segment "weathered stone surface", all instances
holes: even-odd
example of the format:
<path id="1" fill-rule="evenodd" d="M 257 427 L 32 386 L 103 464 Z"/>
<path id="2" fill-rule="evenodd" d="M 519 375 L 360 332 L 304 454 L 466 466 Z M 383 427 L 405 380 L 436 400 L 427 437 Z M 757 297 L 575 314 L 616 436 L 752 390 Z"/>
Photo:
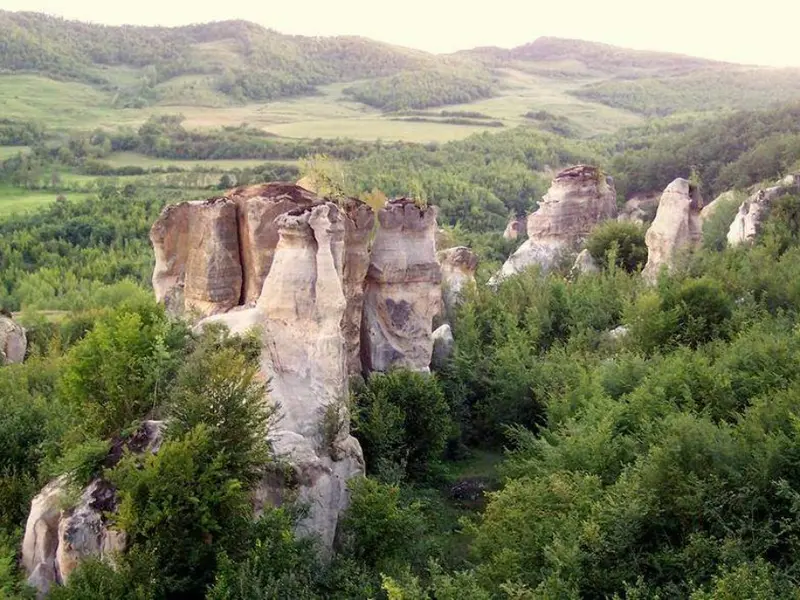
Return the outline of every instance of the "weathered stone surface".
<path id="1" fill-rule="evenodd" d="M 468 248 L 463 246 L 459 246 L 437 252 L 437 259 L 441 268 L 442 278 L 442 291 L 443 307 L 446 318 L 451 318 L 458 305 L 462 302 L 465 290 L 469 286 L 475 284 L 475 274 L 478 264 L 478 256 Z"/>
<path id="2" fill-rule="evenodd" d="M 365 281 L 370 262 L 369 244 L 375 221 L 374 213 L 369 206 L 356 200 L 349 200 L 344 204 L 345 250 L 343 270 L 343 282 L 346 305 L 342 321 L 342 331 L 344 336 L 347 360 L 347 370 L 350 375 L 360 374 L 362 370 L 360 351 L 360 332 L 364 301 Z"/>
<path id="3" fill-rule="evenodd" d="M 262 185 L 235 189 L 230 196 L 238 204 L 238 219 L 240 254 L 243 280 L 243 293 L 242 304 L 255 303 L 261 294 L 263 285 L 271 265 L 278 240 L 278 229 L 274 222 L 277 216 L 298 208 L 310 206 L 322 202 L 317 196 L 294 184 L 270 183 Z"/>
<path id="4" fill-rule="evenodd" d="M 24 328 L 9 317 L 0 314 L 0 365 L 7 364 L 16 364 L 24 361 L 27 348 L 27 341 L 26 332 Z"/>
<path id="5" fill-rule="evenodd" d="M 642 274 L 646 279 L 655 280 L 662 266 L 671 269 L 678 252 L 686 248 L 692 248 L 700 242 L 702 234 L 702 221 L 700 214 L 703 202 L 695 186 L 685 179 L 679 178 L 669 184 L 662 194 L 655 219 L 646 233 L 645 240 L 648 250 L 648 260 Z"/>
<path id="6" fill-rule="evenodd" d="M 437 328 L 432 334 L 433 344 L 433 351 L 431 365 L 434 369 L 440 369 L 446 365 L 452 356 L 455 342 L 450 325 L 446 323 Z"/>
<path id="7" fill-rule="evenodd" d="M 509 240 L 517 240 L 520 235 L 524 235 L 526 232 L 526 220 L 524 217 L 514 216 L 508 222 L 503 234 L 504 239 Z"/>
<path id="8" fill-rule="evenodd" d="M 764 189 L 760 189 L 741 204 L 727 235 L 728 246 L 734 246 L 751 242 L 757 235 L 763 221 L 766 217 L 773 202 L 779 198 L 791 193 L 800 193 L 800 175 L 789 175 L 782 179 L 777 185 Z"/>
<path id="9" fill-rule="evenodd" d="M 124 550 L 126 542 L 124 532 L 109 528 L 103 512 L 116 509 L 116 499 L 114 489 L 104 479 L 96 478 L 83 490 L 77 503 L 72 507 L 65 506 L 69 479 L 64 475 L 50 482 L 32 501 L 23 540 L 21 562 L 28 575 L 28 583 L 36 589 L 38 597 L 44 597 L 53 585 L 65 583 L 72 572 L 82 560 L 91 557 L 112 561 L 115 554 Z M 120 458 L 124 447 L 136 453 L 157 452 L 163 439 L 163 421 L 145 421 L 131 438 L 114 446 L 107 460 L 114 462 Z"/>
<path id="10" fill-rule="evenodd" d="M 579 165 L 564 170 L 557 175 L 536 211 L 528 216 L 527 225 L 528 240 L 506 261 L 500 272 L 493 277 L 489 284 L 495 284 L 505 278 L 516 274 L 533 265 L 538 265 L 546 271 L 552 268 L 564 254 L 575 251 L 582 240 L 588 235 L 595 225 L 605 220 L 615 218 L 617 214 L 615 187 L 612 180 L 595 167 Z"/>
<path id="11" fill-rule="evenodd" d="M 640 194 L 634 196 L 625 202 L 618 215 L 617 220 L 623 222 L 632 222 L 643 225 L 646 225 L 652 222 L 656 213 L 660 198 L 660 194 Z"/>
<path id="12" fill-rule="evenodd" d="M 586 248 L 578 254 L 572 267 L 570 274 L 573 276 L 577 276 L 581 274 L 592 273 L 597 273 L 600 269 L 592 256 Z"/>
<path id="13" fill-rule="evenodd" d="M 283 215 L 277 219 L 280 235 L 272 267 L 265 283 L 270 292 L 259 299 L 257 308 L 263 315 L 263 349 L 261 361 L 262 371 L 270 382 L 270 399 L 279 406 L 280 419 L 270 438 L 275 452 L 292 466 L 300 502 L 309 503 L 309 514 L 299 525 L 300 532 L 318 535 L 326 549 L 332 548 L 339 516 L 348 504 L 347 480 L 365 471 L 360 445 L 349 433 L 349 420 L 346 413 L 347 379 L 345 341 L 341 326 L 347 305 L 343 282 L 345 218 L 336 205 L 328 203 L 296 214 Z M 280 496 L 284 491 L 269 480 L 264 485 L 272 490 L 261 493 L 267 497 Z M 330 430 L 332 414 L 337 414 L 335 431 Z"/>
<path id="14" fill-rule="evenodd" d="M 365 369 L 372 371 L 385 371 L 394 366 L 420 371 L 429 370 L 432 348 L 432 320 L 441 311 L 441 270 L 436 260 L 435 242 L 436 222 L 436 209 L 432 207 L 420 208 L 409 199 L 396 199 L 388 202 L 378 214 L 378 227 L 372 250 L 371 260 L 367 275 L 361 334 L 362 363 Z"/>
<path id="15" fill-rule="evenodd" d="M 240 253 L 236 202 L 224 198 L 190 203 L 189 219 L 188 248 L 184 293 L 185 305 L 186 310 L 204 316 L 225 312 L 238 305 L 242 296 L 242 268 L 240 258 Z"/>
<path id="16" fill-rule="evenodd" d="M 184 291 L 186 268 L 189 250 L 189 226 L 192 203 L 185 202 L 180 204 L 167 206 L 150 229 L 150 239 L 154 249 L 155 259 L 155 267 L 152 278 L 152 283 L 157 301 L 165 303 L 168 311 L 178 314 L 184 312 Z"/>

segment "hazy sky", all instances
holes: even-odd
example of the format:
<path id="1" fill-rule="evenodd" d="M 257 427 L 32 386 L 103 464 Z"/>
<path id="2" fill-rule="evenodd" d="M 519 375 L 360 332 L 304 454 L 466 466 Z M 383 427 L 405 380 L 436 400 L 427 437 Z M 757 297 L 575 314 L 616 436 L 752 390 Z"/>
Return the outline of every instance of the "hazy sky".
<path id="1" fill-rule="evenodd" d="M 543 2 L 528 0 L 493 0 L 477 2 L 442 0 L 277 0 L 268 3 L 255 0 L 125 0 L 121 2 L 90 0 L 0 0 L 2 9 L 41 11 L 64 17 L 109 24 L 176 25 L 226 19 L 247 19 L 282 32 L 309 35 L 353 34 L 435 52 L 447 52 L 482 45 L 509 47 L 523 44 L 543 35 L 580 38 L 635 48 L 670 51 L 730 61 L 781 66 L 800 66 L 800 0 L 760 0 L 756 2 L 738 2 L 734 0 L 674 0 L 655 2 L 644 0 L 575 0 Z"/>

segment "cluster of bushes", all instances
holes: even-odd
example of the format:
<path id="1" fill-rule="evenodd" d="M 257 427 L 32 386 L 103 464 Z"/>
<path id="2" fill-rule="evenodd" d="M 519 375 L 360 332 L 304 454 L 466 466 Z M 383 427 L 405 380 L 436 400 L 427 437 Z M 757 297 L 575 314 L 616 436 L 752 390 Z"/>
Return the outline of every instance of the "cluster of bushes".
<path id="1" fill-rule="evenodd" d="M 454 104 L 466 103 L 491 96 L 493 92 L 493 84 L 487 74 L 473 71 L 461 73 L 457 70 L 428 70 L 406 71 L 385 78 L 370 81 L 345 88 L 343 93 L 357 101 L 390 112 Z"/>

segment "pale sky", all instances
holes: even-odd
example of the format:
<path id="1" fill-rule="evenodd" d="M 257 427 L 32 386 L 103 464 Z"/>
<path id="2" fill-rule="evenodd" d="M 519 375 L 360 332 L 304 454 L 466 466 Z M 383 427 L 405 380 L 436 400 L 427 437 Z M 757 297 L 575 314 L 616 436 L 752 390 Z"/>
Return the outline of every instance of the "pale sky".
<path id="1" fill-rule="evenodd" d="M 308 35 L 357 35 L 434 52 L 447 52 L 484 45 L 492 45 L 509 48 L 529 42 L 542 35 L 575 38 L 604 42 L 631 48 L 668 51 L 734 62 L 780 66 L 800 66 L 800 0 L 765 0 L 743 2 L 735 0 L 674 0 L 655 2 L 644 0 L 572 0 L 543 3 L 529 0 L 494 0 L 477 2 L 445 0 L 283 0 L 268 2 L 256 0 L 124 0 L 120 2 L 105 0 L 0 0 L 1 9 L 38 11 L 73 19 L 110 24 L 177 25 L 227 19 L 246 19 L 285 33 Z"/>

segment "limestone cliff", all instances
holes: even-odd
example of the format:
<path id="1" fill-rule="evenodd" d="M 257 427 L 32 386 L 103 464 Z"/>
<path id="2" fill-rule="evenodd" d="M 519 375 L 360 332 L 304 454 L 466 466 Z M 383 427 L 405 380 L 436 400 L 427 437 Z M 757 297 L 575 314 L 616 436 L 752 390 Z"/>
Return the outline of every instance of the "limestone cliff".
<path id="1" fill-rule="evenodd" d="M 599 222 L 617 217 L 616 194 L 612 178 L 603 175 L 595 166 L 579 165 L 561 171 L 554 179 L 536 211 L 528 216 L 527 225 L 528 240 L 506 261 L 500 272 L 493 277 L 491 283 L 496 283 L 505 278 L 521 272 L 531 266 L 538 265 L 544 270 L 552 269 L 563 254 L 575 251 L 580 243 Z"/>
<path id="2" fill-rule="evenodd" d="M 694 247 L 700 242 L 702 234 L 702 220 L 700 213 L 704 203 L 696 187 L 685 179 L 679 178 L 669 184 L 662 194 L 654 221 L 646 232 L 645 239 L 648 250 L 648 260 L 642 274 L 646 279 L 655 280 L 662 266 L 671 269 L 677 255 L 681 250 Z"/>
<path id="3" fill-rule="evenodd" d="M 436 258 L 435 240 L 436 224 L 436 209 L 432 207 L 419 207 L 411 200 L 403 198 L 390 201 L 378 212 L 378 227 L 373 245 L 367 277 L 361 332 L 361 354 L 364 368 L 371 371 L 385 371 L 394 366 L 420 371 L 429 371 L 432 351 L 432 321 L 441 309 L 441 270 Z"/>

